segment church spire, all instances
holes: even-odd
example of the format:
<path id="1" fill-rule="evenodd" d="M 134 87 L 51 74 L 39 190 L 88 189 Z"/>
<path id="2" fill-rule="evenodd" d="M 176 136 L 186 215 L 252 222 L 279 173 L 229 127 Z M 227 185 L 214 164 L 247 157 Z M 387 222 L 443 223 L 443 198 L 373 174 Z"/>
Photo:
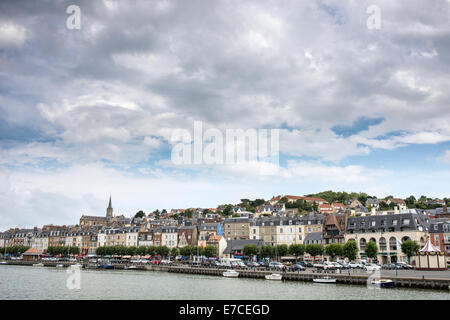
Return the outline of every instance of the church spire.
<path id="1" fill-rule="evenodd" d="M 109 204 L 107 209 L 107 213 L 106 215 L 108 219 L 108 217 L 112 218 L 113 216 L 113 210 L 112 205 L 111 196 L 110 194 Z"/>

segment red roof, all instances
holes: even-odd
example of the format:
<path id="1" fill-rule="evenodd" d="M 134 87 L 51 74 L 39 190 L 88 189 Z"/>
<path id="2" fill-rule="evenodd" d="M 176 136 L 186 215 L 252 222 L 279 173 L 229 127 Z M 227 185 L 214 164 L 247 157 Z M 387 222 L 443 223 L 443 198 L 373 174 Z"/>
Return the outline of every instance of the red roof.
<path id="1" fill-rule="evenodd" d="M 31 248 L 27 250 L 24 254 L 25 255 L 42 255 L 41 251 L 37 250 L 39 249 L 33 248 Z"/>

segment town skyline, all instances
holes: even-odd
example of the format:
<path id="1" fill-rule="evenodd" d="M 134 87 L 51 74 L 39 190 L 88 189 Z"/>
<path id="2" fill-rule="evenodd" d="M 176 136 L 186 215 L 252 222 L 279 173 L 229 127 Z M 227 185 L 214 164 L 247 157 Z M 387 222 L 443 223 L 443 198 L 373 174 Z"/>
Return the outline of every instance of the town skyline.
<path id="1" fill-rule="evenodd" d="M 161 207 L 149 209 L 141 208 L 135 209 L 132 213 L 121 210 L 114 210 L 114 215 L 122 215 L 128 218 L 133 218 L 138 212 L 143 211 L 147 216 L 157 211 L 161 213 L 164 209 L 169 214 L 173 210 L 186 210 L 190 209 L 194 210 L 201 209 L 209 210 L 213 209 L 216 210 L 222 206 L 231 206 L 235 207 L 241 205 L 243 200 L 248 200 L 253 201 L 260 200 L 264 200 L 264 203 L 267 203 L 274 199 L 293 196 L 294 197 L 317 197 L 323 199 L 318 195 L 321 193 L 325 193 L 329 192 L 336 193 L 344 193 L 349 196 L 353 194 L 366 194 L 370 198 L 375 198 L 381 200 L 390 197 L 403 200 L 406 198 L 396 197 L 393 195 L 387 195 L 384 197 L 378 197 L 374 195 L 369 195 L 363 192 L 353 192 L 327 190 L 313 194 L 307 194 L 300 196 L 296 196 L 291 193 L 289 194 L 280 194 L 274 195 L 268 198 L 257 197 L 255 198 L 247 198 L 243 197 L 239 199 L 239 202 L 220 203 L 212 206 L 172 207 Z M 48 221 L 40 224 L 30 225 L 17 225 L 0 228 L 0 232 L 5 231 L 8 229 L 15 228 L 31 229 L 37 227 L 47 225 L 65 225 L 69 226 L 74 225 L 78 225 L 78 223 L 55 223 Z M 437 197 L 431 197 L 423 194 L 419 196 L 409 195 L 415 197 L 418 202 L 420 197 L 424 197 L 429 200 L 424 203 L 432 203 L 437 204 L 432 200 L 442 200 L 444 205 L 450 206 L 450 197 L 445 197 L 441 199 Z M 93 216 L 97 216 L 99 212 L 92 212 L 84 211 L 74 217 L 78 219 L 80 215 Z M 108 213 L 112 203 L 112 196 L 110 193 L 109 198 L 108 206 L 106 209 Z M 328 201 L 324 198 L 323 200 L 330 204 L 342 202 L 347 202 L 345 201 Z M 443 205 L 441 204 L 434 207 L 440 207 Z M 412 208 L 416 208 L 416 206 L 409 206 Z M 311 212 L 315 211 L 318 212 L 317 210 L 311 210 Z M 349 197 L 349 199 L 358 199 Z M 133 211 L 130 208 L 129 211 Z"/>

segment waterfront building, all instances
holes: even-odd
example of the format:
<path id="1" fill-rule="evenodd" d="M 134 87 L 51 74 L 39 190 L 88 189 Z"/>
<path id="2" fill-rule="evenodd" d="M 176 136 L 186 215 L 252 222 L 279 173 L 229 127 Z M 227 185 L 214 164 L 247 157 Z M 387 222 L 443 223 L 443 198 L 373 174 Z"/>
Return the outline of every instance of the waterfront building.
<path id="1" fill-rule="evenodd" d="M 153 240 L 155 229 L 145 229 L 142 225 L 141 228 L 138 233 L 138 245 L 136 246 L 151 246 L 155 245 L 154 242 L 154 238 Z"/>
<path id="2" fill-rule="evenodd" d="M 325 215 L 323 222 L 323 234 L 322 238 L 325 245 L 333 243 L 337 243 L 342 244 L 344 243 L 344 237 L 348 214 L 334 214 L 330 215 Z"/>
<path id="3" fill-rule="evenodd" d="M 280 218 L 275 216 L 271 217 L 262 217 L 260 220 L 260 225 L 259 229 L 260 235 L 259 239 L 262 240 L 265 244 L 269 245 L 274 246 L 277 244 L 277 228 L 280 224 Z"/>
<path id="4" fill-rule="evenodd" d="M 180 248 L 187 246 L 191 246 L 196 245 L 198 244 L 197 237 L 198 235 L 197 226 L 182 226 L 178 228 L 178 235 L 177 246 Z"/>
<path id="5" fill-rule="evenodd" d="M 417 241 L 419 245 L 424 246 L 428 235 L 428 231 L 430 220 L 427 214 L 409 213 L 398 213 L 394 214 L 371 215 L 356 217 L 350 216 L 347 221 L 345 237 L 345 242 L 351 240 L 355 240 L 359 248 L 358 257 L 359 259 L 367 257 L 364 251 L 367 242 L 372 241 L 376 243 L 379 249 L 378 255 L 378 259 L 382 264 L 386 264 L 401 261 L 407 261 L 407 257 L 401 252 L 401 243 L 409 239 Z"/>
<path id="6" fill-rule="evenodd" d="M 167 227 L 162 227 L 160 228 L 161 236 L 161 246 L 166 246 L 170 248 L 176 248 L 178 243 L 178 227 L 174 226 L 169 226 Z"/>
<path id="7" fill-rule="evenodd" d="M 215 222 L 217 223 L 205 223 L 199 224 L 198 228 L 199 232 L 198 237 L 198 245 L 201 246 L 205 246 L 207 241 L 210 236 L 219 234 L 218 233 L 219 223 Z"/>
<path id="8" fill-rule="evenodd" d="M 324 216 L 321 214 L 316 214 L 312 212 L 312 213 L 309 214 L 302 217 L 302 225 L 304 226 L 302 231 L 303 233 L 303 240 L 309 233 L 322 232 L 323 230 L 323 222 Z"/>
<path id="9" fill-rule="evenodd" d="M 242 239 L 249 239 L 249 229 L 250 219 L 245 217 L 237 217 L 235 218 L 228 218 L 224 220 L 224 224 L 223 229 L 224 231 L 224 235 L 227 241 L 233 239 L 233 240 Z"/>
<path id="10" fill-rule="evenodd" d="M 265 243 L 261 240 L 237 239 L 239 240 L 233 240 L 227 241 L 227 245 L 224 251 L 223 252 L 223 258 L 242 257 L 243 255 L 243 248 L 247 245 L 257 245 L 259 249 Z"/>
<path id="11" fill-rule="evenodd" d="M 289 246 L 291 244 L 299 244 L 303 243 L 304 237 L 302 230 L 303 228 L 301 224 L 302 222 L 300 218 L 292 217 L 283 217 L 278 221 L 280 222 L 276 227 L 276 235 L 275 241 L 277 245 L 285 244 Z"/>
<path id="12" fill-rule="evenodd" d="M 105 236 L 105 246 L 125 246 L 126 244 L 126 235 L 125 230 L 122 229 L 116 226 L 114 227 L 109 227 L 102 230 L 102 235 L 104 232 Z"/>
<path id="13" fill-rule="evenodd" d="M 39 250 L 35 248 L 30 248 L 25 252 L 23 254 L 23 260 L 26 261 L 38 261 L 40 260 L 42 256 L 42 252 Z"/>
<path id="14" fill-rule="evenodd" d="M 429 229 L 430 239 L 433 245 L 437 247 L 440 251 L 446 252 L 447 256 L 450 256 L 450 219 L 432 219 Z"/>
<path id="15" fill-rule="evenodd" d="M 53 228 L 49 231 L 49 235 L 48 239 L 49 241 L 48 246 L 51 247 L 64 246 L 65 244 L 65 239 L 66 227 L 64 226 L 53 226 Z"/>
<path id="16" fill-rule="evenodd" d="M 140 228 L 138 227 L 128 227 L 130 228 L 126 228 L 126 246 L 129 247 L 137 247 L 138 245 L 138 237 Z"/>
<path id="17" fill-rule="evenodd" d="M 206 245 L 211 245 L 215 247 L 216 249 L 217 254 L 220 260 L 224 255 L 224 252 L 227 246 L 227 242 L 223 236 L 219 235 L 211 235 L 208 239 L 206 243 Z"/>
<path id="18" fill-rule="evenodd" d="M 49 232 L 44 230 L 42 230 L 35 236 L 33 246 L 31 247 L 35 248 L 41 252 L 45 252 L 48 248 L 49 240 Z"/>

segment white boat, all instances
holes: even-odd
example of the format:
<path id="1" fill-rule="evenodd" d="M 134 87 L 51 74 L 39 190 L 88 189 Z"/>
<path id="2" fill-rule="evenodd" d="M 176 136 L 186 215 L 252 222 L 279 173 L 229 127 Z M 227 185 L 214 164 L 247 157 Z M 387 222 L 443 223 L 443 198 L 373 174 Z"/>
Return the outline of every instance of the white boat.
<path id="1" fill-rule="evenodd" d="M 236 278 L 240 275 L 239 274 L 237 271 L 233 270 L 228 270 L 224 272 L 223 271 L 223 276 L 226 277 L 232 278 Z"/>
<path id="2" fill-rule="evenodd" d="M 42 263 L 36 263 L 38 264 L 33 264 L 33 267 L 44 267 L 44 264 Z"/>
<path id="3" fill-rule="evenodd" d="M 268 280 L 282 280 L 282 276 L 281 274 L 273 273 L 274 274 L 265 275 L 265 279 Z"/>
<path id="4" fill-rule="evenodd" d="M 126 266 L 125 269 L 128 270 L 133 270 L 137 269 L 135 265 L 129 265 L 131 266 Z"/>
<path id="5" fill-rule="evenodd" d="M 332 278 L 327 276 L 326 277 L 313 279 L 313 282 L 320 283 L 336 283 L 336 278 Z"/>
<path id="6" fill-rule="evenodd" d="M 63 268 L 64 267 L 63 264 L 58 264 L 57 263 L 56 268 Z"/>
<path id="7" fill-rule="evenodd" d="M 7 264 L 7 262 L 5 261 L 1 261 L 0 264 Z"/>
<path id="8" fill-rule="evenodd" d="M 382 279 L 378 280 L 372 280 L 370 285 L 382 288 L 391 288 L 395 286 L 395 282 L 389 279 Z"/>

